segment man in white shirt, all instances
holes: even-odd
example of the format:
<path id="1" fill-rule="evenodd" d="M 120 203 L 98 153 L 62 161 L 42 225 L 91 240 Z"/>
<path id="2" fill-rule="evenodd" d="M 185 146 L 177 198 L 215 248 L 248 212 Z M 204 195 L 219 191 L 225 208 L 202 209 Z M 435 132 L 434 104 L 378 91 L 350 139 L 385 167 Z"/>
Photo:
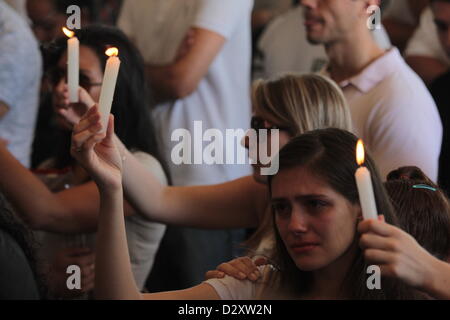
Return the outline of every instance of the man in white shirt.
<path id="1" fill-rule="evenodd" d="M 316 72 L 321 70 L 328 61 L 324 46 L 322 45 L 314 45 L 308 42 L 306 36 L 306 31 L 304 27 L 304 20 L 303 9 L 300 5 L 274 19 L 266 28 L 258 42 L 257 49 L 257 55 L 254 62 L 254 78 L 272 78 L 288 72 L 303 73 Z M 373 30 L 372 35 L 379 46 L 384 49 L 389 49 L 391 46 L 388 36 L 382 25 L 381 28 Z"/>
<path id="2" fill-rule="evenodd" d="M 427 84 L 431 84 L 434 80 L 447 71 L 450 67 L 450 46 L 448 38 L 445 28 L 445 20 L 442 20 L 441 15 L 445 16 L 446 12 L 439 9 L 445 8 L 445 4 L 450 2 L 445 0 L 434 0 L 422 15 L 420 25 L 408 44 L 405 52 L 406 60 L 409 64 L 422 78 Z M 444 36 L 440 42 L 440 35 Z M 447 42 L 447 47 L 444 46 Z"/>
<path id="3" fill-rule="evenodd" d="M 8 148 L 15 157 L 26 167 L 30 167 L 31 150 L 38 107 L 40 82 L 42 73 L 42 60 L 38 44 L 26 20 L 2 0 L 0 0 L 0 123 L 0 137 L 8 142 Z"/>
<path id="4" fill-rule="evenodd" d="M 328 69 L 330 77 L 339 84 L 349 102 L 356 133 L 364 140 L 374 157 L 383 177 L 392 170 L 404 165 L 414 165 L 420 167 L 432 179 L 436 181 L 438 172 L 438 163 L 442 138 L 442 126 L 436 106 L 433 100 L 421 79 L 407 66 L 396 48 L 385 51 L 378 47 L 373 39 L 367 26 L 368 13 L 367 8 L 371 5 L 379 5 L 379 0 L 364 0 L 360 1 L 344 0 L 302 0 L 302 4 L 305 8 L 306 28 L 309 41 L 313 43 L 324 44 L 330 61 Z"/>
<path id="5" fill-rule="evenodd" d="M 118 23 L 122 29 L 137 45 L 144 57 L 152 90 L 158 101 L 162 102 L 154 110 L 155 123 L 160 144 L 167 158 L 173 185 L 200 185 L 222 183 L 251 173 L 248 165 L 200 164 L 186 164 L 176 165 L 171 161 L 171 150 L 181 142 L 170 140 L 174 130 L 182 128 L 189 131 L 194 139 L 202 138 L 194 135 L 194 121 L 201 121 L 203 131 L 214 128 L 220 130 L 224 135 L 226 129 L 248 128 L 250 124 L 250 72 L 251 40 L 250 17 L 254 0 L 151 0 L 125 1 Z M 204 272 L 231 258 L 234 244 L 232 244 L 233 234 L 228 231 L 195 231 L 184 228 L 177 241 L 173 240 L 171 255 L 177 254 L 170 263 L 179 265 L 176 276 L 184 272 L 179 283 L 174 286 L 189 286 L 203 279 Z"/>

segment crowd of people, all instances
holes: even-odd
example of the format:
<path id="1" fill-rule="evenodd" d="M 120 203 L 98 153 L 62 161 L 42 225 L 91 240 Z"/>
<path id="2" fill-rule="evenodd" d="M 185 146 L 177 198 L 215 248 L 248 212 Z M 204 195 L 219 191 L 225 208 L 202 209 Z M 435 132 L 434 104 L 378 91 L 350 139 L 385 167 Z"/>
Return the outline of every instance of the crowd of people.
<path id="1" fill-rule="evenodd" d="M 450 299 L 450 111 L 450 9 L 450 0 L 274 0 L 98 0 L 68 1 L 0 0 L 0 299 L 378 299 Z M 70 102 L 67 80 L 68 46 L 61 28 L 66 25 L 71 5 L 79 5 L 81 28 L 73 30 L 79 41 L 79 102 Z M 364 165 L 371 174 L 378 219 L 364 219 L 356 179 L 356 143 L 362 138 L 366 148 Z M 98 107 L 109 47 L 117 47 L 121 63 L 108 122 Z M 376 265 L 381 273 L 381 287 L 374 290 L 367 286 L 368 269 Z M 218 140 L 212 132 L 225 134 L 240 131 L 236 146 Z M 261 150 L 266 150 L 278 170 L 268 176 Z M 233 155 L 248 152 L 245 163 L 228 158 L 230 147 Z M 215 161 L 199 161 L 213 145 Z M 69 285 L 74 265 L 79 271 L 78 285 Z M 176 132 L 181 129 L 194 139 L 177 140 Z M 180 147 L 186 161 L 181 164 L 173 160 Z M 227 161 L 217 160 L 219 154 L 228 154 Z M 197 132 L 199 122 L 205 134 Z"/>

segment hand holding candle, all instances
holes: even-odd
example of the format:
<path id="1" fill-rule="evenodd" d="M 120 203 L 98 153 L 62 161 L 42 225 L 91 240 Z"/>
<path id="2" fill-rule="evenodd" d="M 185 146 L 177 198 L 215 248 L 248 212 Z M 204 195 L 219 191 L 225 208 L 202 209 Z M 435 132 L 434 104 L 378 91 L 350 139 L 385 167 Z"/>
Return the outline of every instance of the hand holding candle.
<path id="1" fill-rule="evenodd" d="M 63 31 L 69 38 L 67 42 L 67 62 L 68 66 L 67 73 L 67 79 L 69 90 L 69 102 L 73 103 L 77 103 L 79 100 L 78 96 L 79 80 L 79 40 L 75 37 L 75 33 L 67 28 L 63 27 Z"/>
<path id="2" fill-rule="evenodd" d="M 377 219 L 378 215 L 373 189 L 370 171 L 364 166 L 365 155 L 364 146 L 362 140 L 359 140 L 357 146 L 357 162 L 360 167 L 355 173 L 355 177 L 359 195 L 360 203 L 364 219 Z"/>
<path id="3" fill-rule="evenodd" d="M 114 47 L 106 50 L 105 54 L 109 56 L 106 65 L 104 74 L 102 87 L 99 102 L 99 110 L 101 114 L 101 122 L 103 127 L 103 131 L 106 131 L 106 129 L 114 95 L 115 88 L 119 70 L 120 64 L 120 59 L 117 57 L 118 53 L 118 49 Z"/>

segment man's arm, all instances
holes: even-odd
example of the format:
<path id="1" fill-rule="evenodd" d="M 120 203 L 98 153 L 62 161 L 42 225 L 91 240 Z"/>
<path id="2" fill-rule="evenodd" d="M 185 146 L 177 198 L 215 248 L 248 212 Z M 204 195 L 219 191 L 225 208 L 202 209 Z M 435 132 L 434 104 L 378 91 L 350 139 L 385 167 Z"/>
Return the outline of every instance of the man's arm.
<path id="1" fill-rule="evenodd" d="M 226 40 L 223 36 L 215 32 L 200 28 L 192 28 L 189 32 L 194 39 L 193 44 L 187 49 L 185 54 L 180 57 L 172 64 L 165 66 L 154 66 L 150 65 L 146 67 L 146 71 L 150 85 L 158 101 L 171 100 L 183 98 L 195 91 L 202 78 L 204 78 L 208 71 L 210 66 L 224 45 Z"/>
<path id="2" fill-rule="evenodd" d="M 5 103 L 2 101 L 0 101 L 0 121 L 9 111 L 9 106 Z"/>

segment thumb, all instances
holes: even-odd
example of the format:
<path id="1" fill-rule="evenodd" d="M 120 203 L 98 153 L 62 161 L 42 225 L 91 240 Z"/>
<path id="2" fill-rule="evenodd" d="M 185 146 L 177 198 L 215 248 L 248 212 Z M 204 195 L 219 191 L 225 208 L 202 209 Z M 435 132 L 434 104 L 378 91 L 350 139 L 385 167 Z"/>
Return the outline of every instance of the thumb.
<path id="1" fill-rule="evenodd" d="M 268 262 L 267 258 L 263 257 L 260 257 L 258 258 L 254 261 L 254 263 L 257 267 L 258 266 L 266 265 Z"/>

